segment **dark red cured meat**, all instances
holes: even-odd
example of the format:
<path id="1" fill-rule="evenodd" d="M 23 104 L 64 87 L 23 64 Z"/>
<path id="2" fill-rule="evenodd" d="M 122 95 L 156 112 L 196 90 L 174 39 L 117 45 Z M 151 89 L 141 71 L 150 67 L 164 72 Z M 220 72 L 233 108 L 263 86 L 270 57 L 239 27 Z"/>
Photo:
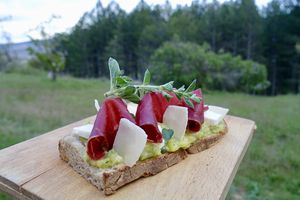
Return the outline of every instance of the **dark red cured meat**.
<path id="1" fill-rule="evenodd" d="M 156 118 L 158 122 L 162 123 L 163 121 L 163 115 L 165 111 L 169 105 L 176 105 L 180 102 L 174 93 L 169 93 L 169 95 L 173 96 L 171 99 L 167 100 L 161 93 L 157 92 L 153 92 L 151 93 L 150 93 L 152 101 L 153 110 Z"/>
<path id="2" fill-rule="evenodd" d="M 174 93 L 169 92 L 168 94 L 172 96 L 172 98 L 168 100 L 160 93 L 158 92 L 153 92 L 151 93 L 150 94 L 152 99 L 152 103 L 155 116 L 158 122 L 162 123 L 163 121 L 163 115 L 165 111 L 169 105 L 178 105 L 180 104 L 180 100 L 178 99 Z"/>
<path id="3" fill-rule="evenodd" d="M 151 94 L 145 97 L 147 98 L 151 98 L 151 103 L 154 114 L 156 118 L 157 122 L 162 122 L 163 116 L 164 113 L 168 105 L 168 102 L 166 98 L 164 98 L 162 94 L 158 92 L 152 92 L 147 94 Z M 148 101 L 149 103 L 149 100 Z"/>
<path id="4" fill-rule="evenodd" d="M 156 100 L 156 94 L 154 93 L 147 93 L 139 103 L 137 108 L 136 117 L 136 121 L 137 125 L 141 127 L 146 133 L 148 137 L 146 138 L 150 141 L 156 143 L 161 143 L 162 141 L 162 135 L 159 130 L 158 128 L 156 114 L 161 112 L 162 106 L 167 106 L 165 105 L 161 105 L 157 100 L 159 97 Z"/>
<path id="5" fill-rule="evenodd" d="M 129 120 L 134 123 L 136 123 L 134 119 L 127 109 L 126 104 L 119 98 L 111 98 L 105 100 L 102 104 L 95 121 L 94 126 L 90 135 L 87 145 L 87 153 L 92 160 L 97 160 L 101 158 L 105 155 L 105 151 L 111 150 L 119 125 L 120 119 L 125 118 Z"/>
<path id="6" fill-rule="evenodd" d="M 198 132 L 201 128 L 201 126 L 204 121 L 204 113 L 205 109 L 204 106 L 204 102 L 201 89 L 198 89 L 192 92 L 202 99 L 200 103 L 193 101 L 194 107 L 195 108 L 192 108 L 187 105 L 183 102 L 181 103 L 185 106 L 188 107 L 188 120 L 187 129 L 192 132 Z"/>

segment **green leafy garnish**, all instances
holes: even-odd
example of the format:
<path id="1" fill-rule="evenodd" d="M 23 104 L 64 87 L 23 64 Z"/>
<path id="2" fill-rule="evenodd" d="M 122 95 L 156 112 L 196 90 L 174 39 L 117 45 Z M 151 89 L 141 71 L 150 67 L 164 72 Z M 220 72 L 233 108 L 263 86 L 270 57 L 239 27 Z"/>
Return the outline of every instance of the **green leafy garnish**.
<path id="1" fill-rule="evenodd" d="M 129 77 L 123 76 L 118 76 L 114 79 L 116 79 L 116 85 L 120 86 L 124 86 L 129 85 L 127 84 L 133 80 L 129 79 Z"/>
<path id="2" fill-rule="evenodd" d="M 160 86 L 165 90 L 172 92 L 173 90 L 173 85 L 174 81 L 171 81 L 163 85 Z"/>
<path id="3" fill-rule="evenodd" d="M 185 91 L 186 92 L 192 92 L 196 87 L 196 79 L 194 80 L 193 81 Z"/>
<path id="4" fill-rule="evenodd" d="M 110 79 L 111 83 L 110 87 L 111 91 L 116 85 L 116 80 L 117 78 L 121 73 L 118 62 L 114 59 L 113 58 L 109 58 L 108 64 L 110 73 Z"/>
<path id="5" fill-rule="evenodd" d="M 171 139 L 174 133 L 175 132 L 171 129 L 169 129 L 163 128 L 162 131 L 162 135 L 165 141 L 166 142 Z"/>
<path id="6" fill-rule="evenodd" d="M 164 97 L 169 101 L 173 96 L 168 93 L 164 91 L 161 92 Z"/>
<path id="7" fill-rule="evenodd" d="M 109 58 L 108 62 L 110 73 L 110 91 L 104 93 L 105 97 L 116 96 L 135 103 L 138 103 L 144 95 L 145 93 L 150 92 L 160 92 L 168 101 L 173 97 L 168 93 L 170 92 L 174 93 L 178 99 L 183 99 L 187 105 L 193 108 L 194 106 L 193 101 L 198 103 L 202 100 L 192 92 L 196 86 L 196 81 L 195 79 L 186 90 L 184 85 L 177 89 L 173 86 L 174 81 L 171 81 L 162 85 L 150 85 L 151 79 L 151 75 L 148 69 L 146 70 L 144 75 L 143 82 L 141 85 L 134 84 L 131 78 L 123 75 L 123 72 L 120 70 L 118 62 L 114 58 Z"/>
<path id="8" fill-rule="evenodd" d="M 149 85 L 150 83 L 151 75 L 148 69 L 145 71 L 143 83 L 143 85 Z"/>
<path id="9" fill-rule="evenodd" d="M 184 97 L 184 101 L 185 101 L 187 105 L 193 108 L 194 106 L 191 100 L 189 99 L 191 98 Z"/>
<path id="10" fill-rule="evenodd" d="M 197 94 L 193 94 L 190 98 L 191 99 L 197 103 L 200 103 L 201 101 L 201 99 L 197 96 L 195 95 Z"/>

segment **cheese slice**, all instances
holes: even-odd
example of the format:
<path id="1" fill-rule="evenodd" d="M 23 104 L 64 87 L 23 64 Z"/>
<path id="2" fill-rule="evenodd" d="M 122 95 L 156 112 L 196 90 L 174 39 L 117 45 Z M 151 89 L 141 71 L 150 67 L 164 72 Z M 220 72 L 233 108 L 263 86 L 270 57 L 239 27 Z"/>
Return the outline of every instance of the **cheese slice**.
<path id="1" fill-rule="evenodd" d="M 210 124 L 215 125 L 216 125 L 222 120 L 221 115 L 212 111 L 208 110 L 204 112 L 204 120 Z"/>
<path id="2" fill-rule="evenodd" d="M 144 149 L 147 141 L 147 136 L 144 130 L 127 119 L 123 118 L 120 121 L 119 128 L 116 135 L 113 146 L 114 150 L 122 157 L 125 164 L 129 166 L 133 166 L 138 160 Z"/>
<path id="3" fill-rule="evenodd" d="M 74 127 L 72 131 L 72 134 L 78 137 L 82 137 L 83 138 L 88 139 L 93 127 L 93 125 L 91 124 L 87 124 L 82 126 L 76 127 Z"/>
<path id="4" fill-rule="evenodd" d="M 170 105 L 172 106 L 168 106 L 163 116 L 163 123 L 167 126 L 174 131 L 174 133 L 173 137 L 178 140 L 181 140 L 183 137 L 185 133 L 187 125 L 188 119 L 188 108 L 186 107 L 176 106 Z"/>
<path id="5" fill-rule="evenodd" d="M 219 114 L 222 116 L 223 119 L 225 116 L 229 111 L 229 109 L 217 106 L 209 105 L 208 108 L 209 106 L 209 110 Z"/>
<path id="6" fill-rule="evenodd" d="M 130 113 L 134 115 L 136 115 L 137 108 L 138 104 L 137 104 L 130 102 L 127 104 L 127 108 Z"/>
<path id="7" fill-rule="evenodd" d="M 204 112 L 204 120 L 213 125 L 217 125 L 218 124 L 223 120 L 227 113 L 228 113 L 229 109 L 217 106 L 215 106 L 209 105 L 208 108 L 209 108 L 208 110 Z"/>

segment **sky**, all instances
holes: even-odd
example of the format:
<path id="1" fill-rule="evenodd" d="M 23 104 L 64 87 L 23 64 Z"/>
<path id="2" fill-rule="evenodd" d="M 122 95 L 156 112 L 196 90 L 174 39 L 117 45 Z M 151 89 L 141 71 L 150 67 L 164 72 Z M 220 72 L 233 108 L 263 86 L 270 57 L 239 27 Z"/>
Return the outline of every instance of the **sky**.
<path id="1" fill-rule="evenodd" d="M 0 19 L 9 16 L 8 20 L 0 21 L 0 33 L 6 32 L 10 37 L 12 41 L 10 41 L 16 43 L 30 40 L 29 39 L 28 35 L 37 39 L 39 38 L 39 32 L 35 30 L 41 23 L 47 21 L 54 15 L 59 17 L 47 25 L 47 32 L 52 35 L 53 33 L 69 31 L 78 21 L 83 14 L 95 7 L 97 0 L 0 0 Z M 120 6 L 120 7 L 129 12 L 135 7 L 140 0 L 115 0 Z M 169 0 L 173 7 L 180 5 L 190 5 L 193 0 Z M 149 5 L 160 4 L 164 3 L 166 0 L 145 0 Z M 256 3 L 259 7 L 266 6 L 270 0 L 256 0 Z M 111 0 L 100 0 L 105 8 Z M 0 38 L 0 43 L 5 43 L 6 41 L 1 33 Z M 227 0 L 219 0 L 221 3 Z"/>

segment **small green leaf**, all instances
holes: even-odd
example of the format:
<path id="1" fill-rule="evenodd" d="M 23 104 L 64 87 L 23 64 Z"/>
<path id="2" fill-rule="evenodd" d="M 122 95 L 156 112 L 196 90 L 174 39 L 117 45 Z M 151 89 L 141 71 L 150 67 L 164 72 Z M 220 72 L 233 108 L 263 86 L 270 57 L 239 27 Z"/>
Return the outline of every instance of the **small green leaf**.
<path id="1" fill-rule="evenodd" d="M 133 95 L 136 94 L 136 88 L 134 86 L 130 85 L 129 85 L 125 87 L 124 88 L 123 86 L 121 91 L 117 93 L 117 97 L 118 96 L 125 99 L 128 98 L 128 97 Z"/>
<path id="2" fill-rule="evenodd" d="M 178 92 L 174 94 L 176 95 L 176 96 L 179 100 L 182 99 L 183 95 L 181 92 Z"/>
<path id="3" fill-rule="evenodd" d="M 190 98 L 191 99 L 197 103 L 200 103 L 201 102 L 201 98 L 196 95 L 197 94 L 193 94 Z"/>
<path id="4" fill-rule="evenodd" d="M 123 96 L 122 98 L 131 102 L 135 103 L 139 103 L 140 99 L 140 97 L 136 94 L 131 94 L 133 95 Z"/>
<path id="5" fill-rule="evenodd" d="M 197 103 L 200 103 L 201 102 L 201 98 L 197 97 L 192 97 L 194 98 L 190 98 Z"/>
<path id="6" fill-rule="evenodd" d="M 110 83 L 111 83 L 110 88 L 112 91 L 115 87 L 116 83 L 116 78 L 120 73 L 121 72 L 119 66 L 118 62 L 114 59 L 110 57 L 108 62 L 110 74 Z"/>
<path id="7" fill-rule="evenodd" d="M 190 99 L 185 97 L 184 100 L 187 105 L 192 108 L 194 108 L 194 105 Z"/>
<path id="8" fill-rule="evenodd" d="M 163 128 L 162 131 L 162 135 L 165 141 L 165 142 L 169 140 L 170 140 L 174 133 L 175 132 L 171 129 L 169 129 Z"/>
<path id="9" fill-rule="evenodd" d="M 173 85 L 174 81 L 171 81 L 167 83 L 163 85 L 162 84 L 162 88 L 168 91 L 173 91 Z"/>
<path id="10" fill-rule="evenodd" d="M 144 90 L 143 88 L 144 92 L 158 92 L 162 91 L 156 88 L 148 87 L 150 88 L 144 88 Z"/>
<path id="11" fill-rule="evenodd" d="M 128 84 L 128 81 L 121 76 L 117 76 L 116 79 L 116 85 L 120 87 L 125 86 Z"/>
<path id="12" fill-rule="evenodd" d="M 122 79 L 126 80 L 128 82 L 132 82 L 132 79 L 130 77 L 126 76 L 119 76 L 123 78 Z M 122 70 L 121 69 L 121 71 L 122 71 Z"/>
<path id="13" fill-rule="evenodd" d="M 177 89 L 179 92 L 184 92 L 185 90 L 185 85 L 182 85 L 181 87 Z"/>
<path id="14" fill-rule="evenodd" d="M 173 96 L 164 91 L 162 91 L 162 95 L 169 101 L 172 97 L 173 99 Z"/>
<path id="15" fill-rule="evenodd" d="M 196 79 L 194 79 L 187 89 L 186 88 L 185 92 L 191 92 L 195 89 L 196 85 Z"/>
<path id="16" fill-rule="evenodd" d="M 151 76 L 151 75 L 148 69 L 145 71 L 143 83 L 143 85 L 149 85 L 150 84 Z"/>
<path id="17" fill-rule="evenodd" d="M 131 85 L 127 86 L 126 86 L 123 92 L 124 97 L 125 96 L 129 96 L 135 93 L 136 89 L 134 86 L 129 86 Z"/>

